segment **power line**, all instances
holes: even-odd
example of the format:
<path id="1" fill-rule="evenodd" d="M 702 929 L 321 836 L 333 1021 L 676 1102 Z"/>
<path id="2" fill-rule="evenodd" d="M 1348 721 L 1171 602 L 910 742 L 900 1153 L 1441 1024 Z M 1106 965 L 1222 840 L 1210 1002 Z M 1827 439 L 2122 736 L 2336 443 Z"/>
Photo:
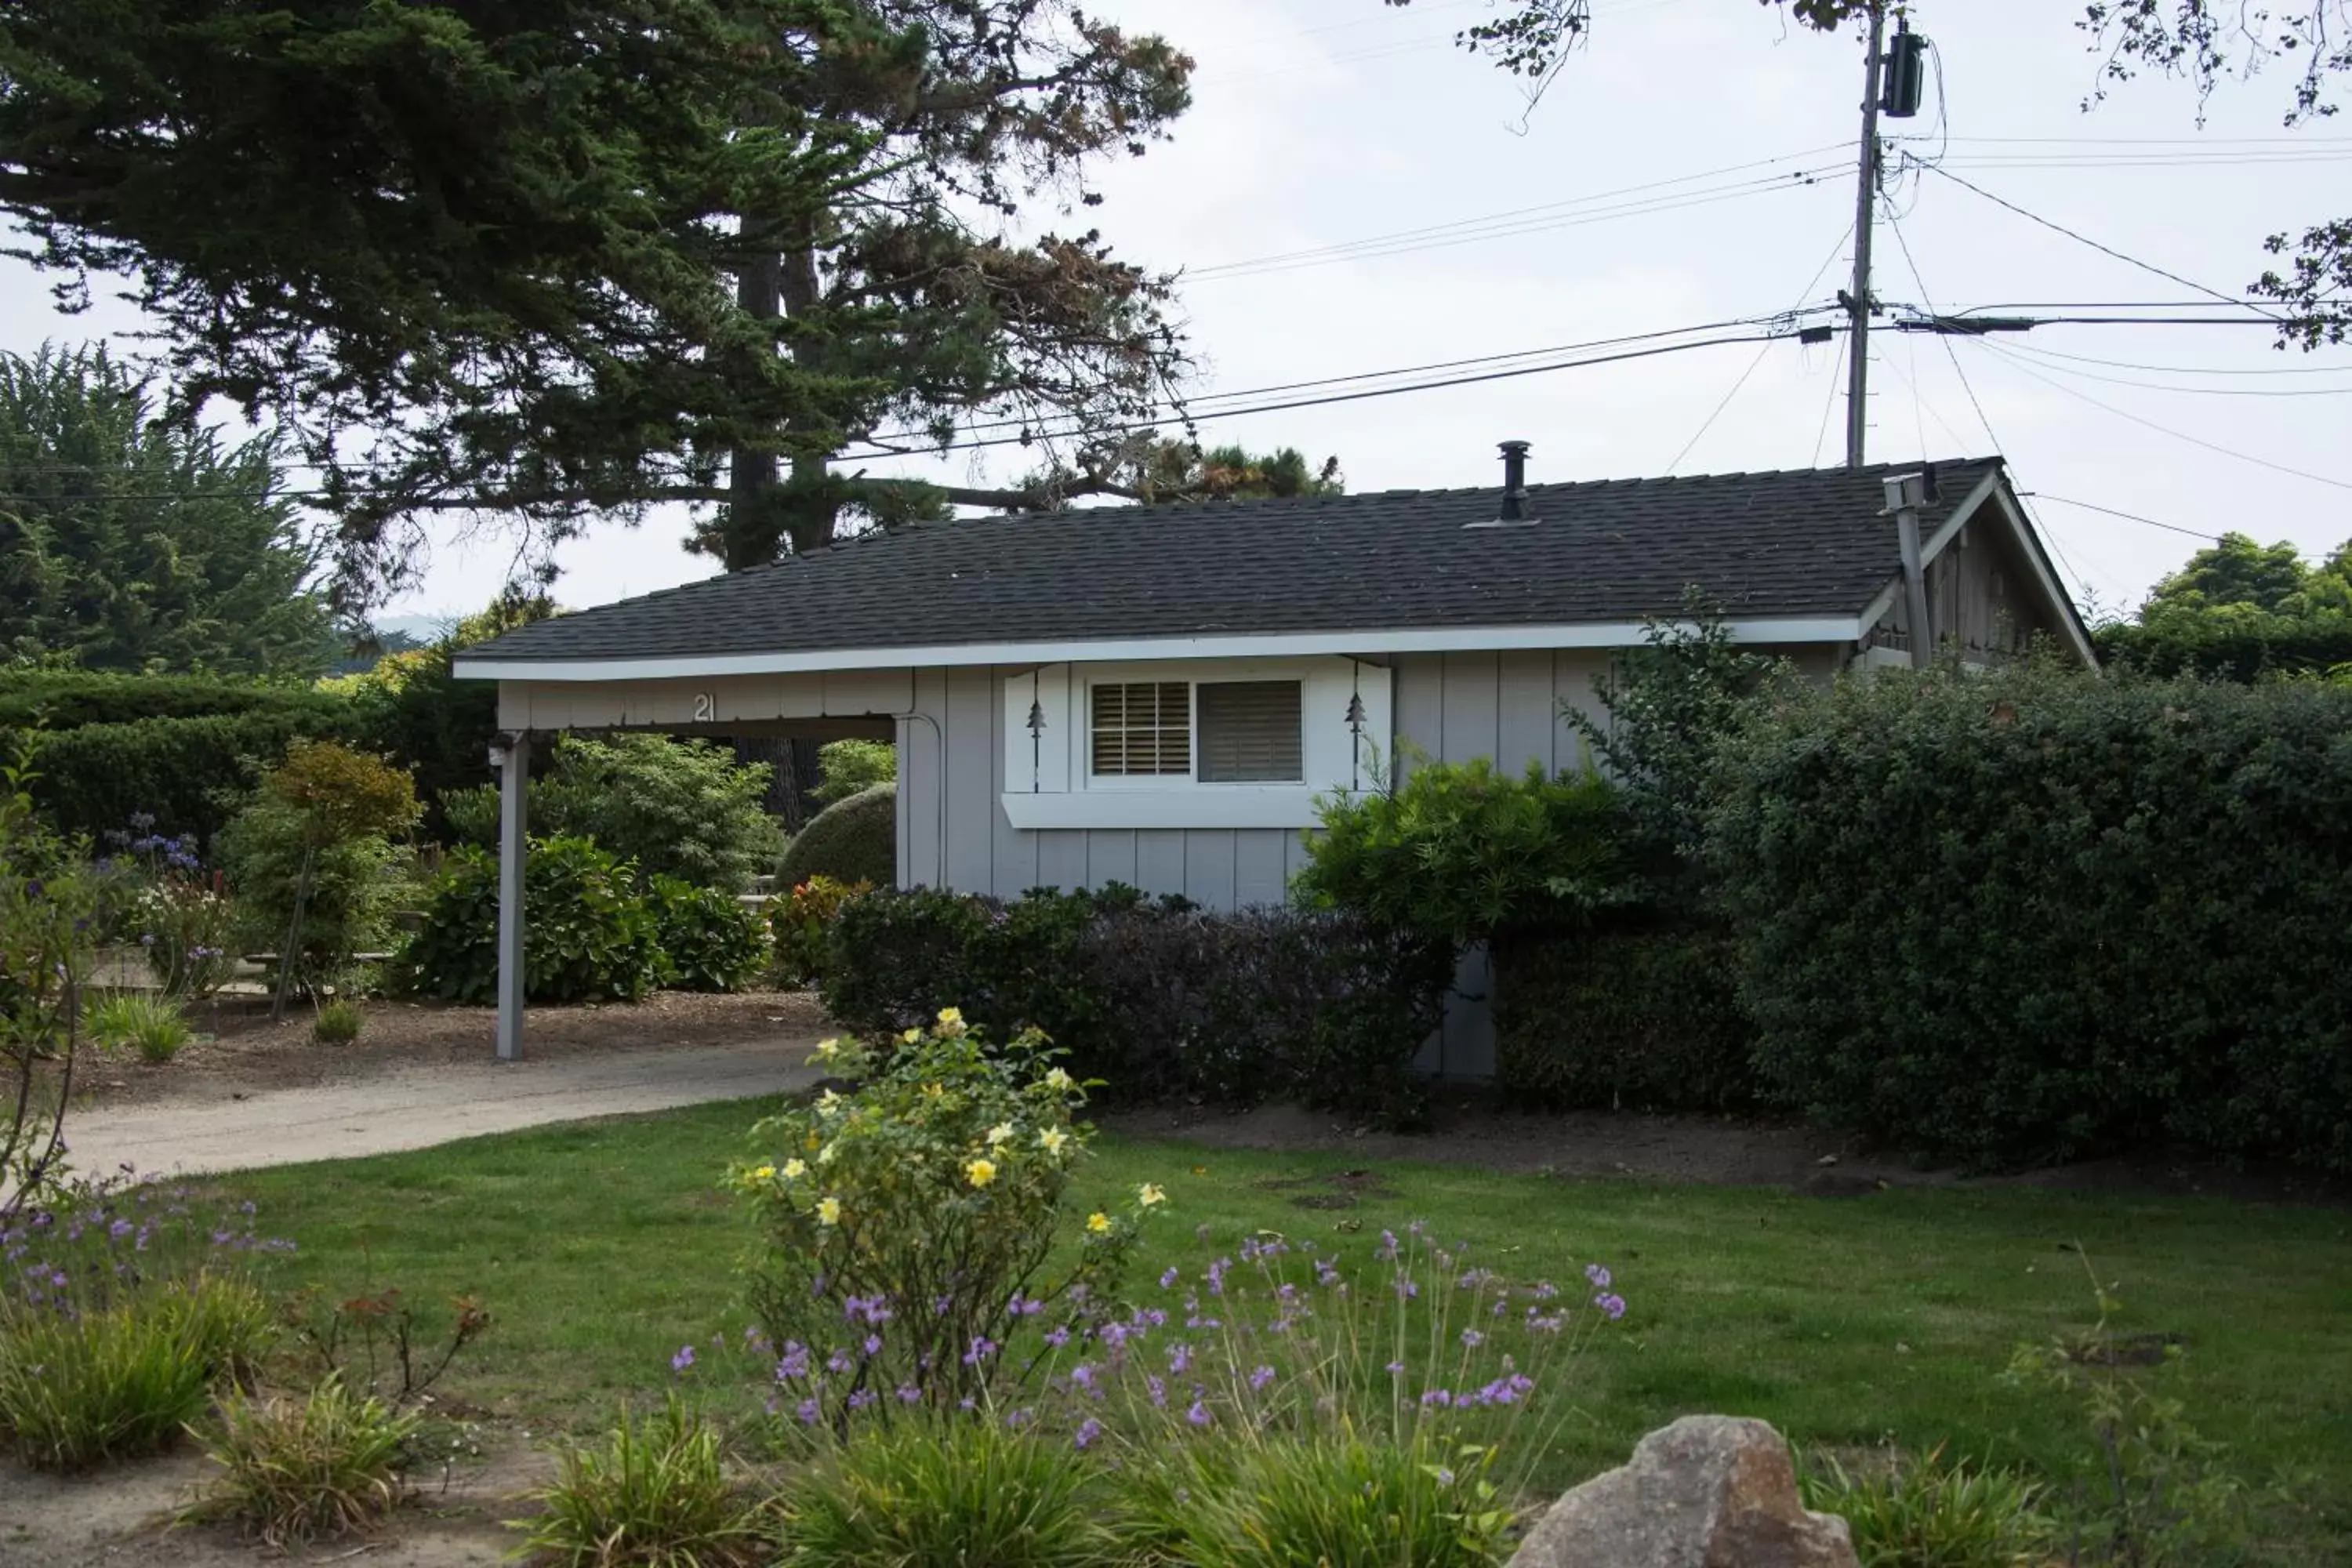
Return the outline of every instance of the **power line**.
<path id="1" fill-rule="evenodd" d="M 2113 368 L 2137 370 L 2149 373 L 2190 375 L 2241 376 L 2352 374 L 2352 364 L 2317 366 L 2215 367 L 2151 364 L 2071 353 L 2014 342 L 2009 345 L 2013 352 Z"/>
<path id="2" fill-rule="evenodd" d="M 1169 413 L 1214 418 L 1223 411 L 1205 405 L 1263 397 L 1289 392 L 1428 374 L 1433 372 L 1580 353 L 1738 328 L 1773 325 L 1810 312 L 1801 308 L 1780 317 L 1759 316 L 1727 319 L 1679 328 L 1524 350 L 1203 395 L 1194 398 L 1165 400 L 1159 406 Z M 967 435 L 991 430 L 1017 430 L 1032 423 L 1020 417 L 978 422 L 964 427 Z M 924 431 L 898 431 L 860 439 L 929 443 Z"/>
<path id="3" fill-rule="evenodd" d="M 1241 276 L 1357 258 L 1365 254 L 1392 254 L 1490 237 L 1504 237 L 1622 216 L 1640 216 L 1651 210 L 1664 211 L 1811 183 L 1836 167 L 1802 168 L 1768 176 L 1755 176 L 1707 190 L 1674 191 L 1670 189 L 1814 157 L 1831 149 L 1816 148 L 1531 205 L 1286 252 L 1212 264 L 1186 271 L 1188 281 Z"/>
<path id="4" fill-rule="evenodd" d="M 1833 357 L 1829 392 L 1825 399 L 1811 467 L 1819 468 L 1831 416 L 1836 405 L 1844 355 L 1849 347 L 1849 339 L 1841 336 Z"/>
<path id="5" fill-rule="evenodd" d="M 2182 385 L 2109 375 L 2063 366 L 2049 365 L 2054 374 L 2108 384 L 2180 395 L 2268 397 L 2318 397 L 2352 395 L 2352 385 L 2313 387 L 2229 387 Z M 2030 353 L 2025 345 L 2007 344 L 2002 346 L 2014 353 Z"/>
<path id="6" fill-rule="evenodd" d="M 1664 472 L 1670 476 L 1714 426 L 1769 353 L 1774 339 L 1767 339 L 1757 354 L 1698 428 L 1665 468 Z M 1850 224 L 1845 232 L 1837 239 L 1812 275 L 1799 291 L 1799 302 L 1789 314 L 1793 316 L 1802 310 L 1802 301 L 1811 294 L 1853 235 L 1853 229 Z"/>
<path id="7" fill-rule="evenodd" d="M 1949 334 L 1938 333 L 1956 374 L 1988 438 L 1996 451 L 2001 449 L 2001 444 L 1970 384 L 1952 345 Z M 1895 237 L 1922 300 L 1932 313 L 1934 310 L 1933 301 L 1898 220 L 1890 216 L 1889 226 Z"/>
<path id="8" fill-rule="evenodd" d="M 2225 303 L 2243 306 L 2275 321 L 2278 318 L 2265 310 L 2091 238 L 2075 230 L 2021 207 L 1938 165 L 1923 163 L 1918 166 L 1958 184 L 1983 198 L 2026 219 L 2135 268 L 2184 286 Z"/>
<path id="9" fill-rule="evenodd" d="M 2005 353 L 2000 346 L 1979 337 L 1969 340 L 2004 357 L 2016 370 L 2042 384 L 2112 415 L 2197 447 L 2267 469 L 2337 489 L 2352 491 L 2352 481 L 2307 471 L 2228 447 L 2119 408 L 2044 374 L 2026 362 Z"/>
<path id="10" fill-rule="evenodd" d="M 2221 536 L 2191 529 L 2102 505 L 2059 496 L 2044 491 L 2022 491 L 2021 496 L 2049 501 L 2143 524 L 2154 528 L 2210 542 L 2218 542 Z"/>
<path id="11" fill-rule="evenodd" d="M 1500 370 L 1402 385 L 1215 410 L 1201 417 L 1227 418 L 1360 401 L 1561 371 L 1593 367 L 1700 349 L 1760 342 L 1790 335 L 1782 331 L 1767 331 L 1662 344 L 1588 358 Z M 1089 426 L 1082 428 L 954 442 L 928 448 L 932 452 L 977 449 L 1011 445 L 1035 445 L 1045 440 L 1089 434 L 1106 434 L 1154 428 L 1159 420 L 1137 420 Z M 851 458 L 901 455 L 885 452 L 843 454 Z"/>

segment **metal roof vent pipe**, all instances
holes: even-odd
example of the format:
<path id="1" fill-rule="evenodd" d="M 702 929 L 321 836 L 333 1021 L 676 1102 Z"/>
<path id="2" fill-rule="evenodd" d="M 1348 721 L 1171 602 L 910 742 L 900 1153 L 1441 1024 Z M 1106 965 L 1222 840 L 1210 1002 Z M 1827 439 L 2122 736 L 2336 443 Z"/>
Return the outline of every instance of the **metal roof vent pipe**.
<path id="1" fill-rule="evenodd" d="M 1537 521 L 1529 510 L 1526 481 L 1526 462 L 1531 445 L 1526 440 L 1507 440 L 1498 444 L 1505 468 L 1504 489 L 1497 516 L 1493 521 L 1470 523 L 1465 526 L 1475 529 L 1526 526 Z"/>

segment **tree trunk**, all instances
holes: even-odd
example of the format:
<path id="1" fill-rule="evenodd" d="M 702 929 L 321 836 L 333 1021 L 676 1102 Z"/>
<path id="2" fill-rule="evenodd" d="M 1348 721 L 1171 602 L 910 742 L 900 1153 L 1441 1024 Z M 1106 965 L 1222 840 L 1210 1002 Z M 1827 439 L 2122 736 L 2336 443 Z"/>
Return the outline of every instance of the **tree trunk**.
<path id="1" fill-rule="evenodd" d="M 722 563 L 728 573 L 772 562 L 782 531 L 772 518 L 778 500 L 779 463 L 775 453 L 738 447 L 730 455 L 729 518 L 723 531 Z M 762 321 L 775 320 L 781 313 L 780 258 L 762 257 L 746 266 L 738 279 L 738 304 L 746 313 Z"/>
<path id="2" fill-rule="evenodd" d="M 830 487 L 829 458 L 820 453 L 795 454 L 792 467 L 792 499 L 785 522 L 793 553 L 809 553 L 833 542 L 838 507 Z M 797 247 L 780 258 L 779 270 L 782 310 L 795 318 L 813 314 L 821 302 L 822 288 L 814 245 Z M 803 367 L 822 372 L 825 356 L 817 343 L 803 342 L 795 353 Z"/>

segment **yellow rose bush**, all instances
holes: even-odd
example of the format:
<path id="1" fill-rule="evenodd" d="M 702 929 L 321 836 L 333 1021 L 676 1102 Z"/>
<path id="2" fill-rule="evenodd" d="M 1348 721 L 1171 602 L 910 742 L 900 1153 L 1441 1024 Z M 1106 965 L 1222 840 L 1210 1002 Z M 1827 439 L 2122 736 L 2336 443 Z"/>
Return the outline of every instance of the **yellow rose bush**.
<path id="1" fill-rule="evenodd" d="M 1157 1190 L 1138 1191 L 1118 1206 L 1076 1203 L 1071 1190 L 1087 1156 L 1094 1129 L 1081 1119 L 1087 1089 L 1056 1064 L 1057 1052 L 1036 1032 L 991 1045 L 953 1009 L 891 1041 L 886 1058 L 850 1040 L 824 1042 L 814 1061 L 857 1086 L 762 1121 L 752 1131 L 753 1153 L 731 1171 L 729 1182 L 755 1208 L 762 1232 L 751 1291 L 762 1342 L 775 1356 L 775 1406 L 809 1425 L 838 1426 L 855 1414 L 986 1402 L 1025 1376 L 1033 1357 L 1022 1345 L 1086 1332 L 1111 1304 Z M 1049 1274 L 1046 1262 L 1065 1229 L 1078 1237 L 1074 1258 Z"/>

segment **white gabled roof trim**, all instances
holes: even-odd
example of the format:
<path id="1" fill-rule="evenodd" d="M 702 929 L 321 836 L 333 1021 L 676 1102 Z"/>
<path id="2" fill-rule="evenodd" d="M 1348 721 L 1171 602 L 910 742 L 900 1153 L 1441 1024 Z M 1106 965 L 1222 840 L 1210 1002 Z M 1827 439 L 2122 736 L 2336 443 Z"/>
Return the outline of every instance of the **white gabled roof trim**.
<path id="1" fill-rule="evenodd" d="M 681 679 L 883 668 L 1130 661 L 1175 658 L 1221 658 L 1631 647 L 1643 643 L 1646 628 L 1642 621 L 1538 626 L 1369 630 L 1069 642 L 1043 641 L 785 651 L 621 659 L 493 659 L 459 656 L 453 668 L 457 678 L 558 682 Z M 1849 616 L 1738 618 L 1726 623 L 1735 641 L 1762 644 L 1855 641 L 1867 623 Z"/>

